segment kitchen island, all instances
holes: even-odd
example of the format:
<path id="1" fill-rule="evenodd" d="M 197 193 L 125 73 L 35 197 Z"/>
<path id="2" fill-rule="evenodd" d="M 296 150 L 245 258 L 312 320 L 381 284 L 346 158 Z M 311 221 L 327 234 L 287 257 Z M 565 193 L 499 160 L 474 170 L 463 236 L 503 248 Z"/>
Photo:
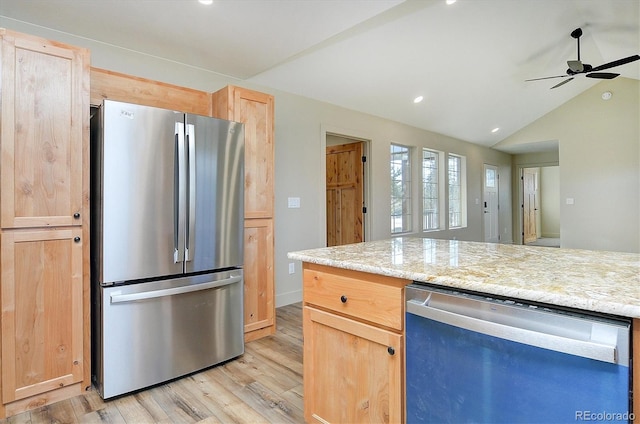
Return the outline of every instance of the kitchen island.
<path id="1" fill-rule="evenodd" d="M 362 421 L 364 417 L 391 422 L 402 422 L 404 374 L 403 350 L 404 320 L 404 286 L 412 281 L 420 281 L 445 287 L 581 310 L 633 318 L 634 361 L 640 364 L 640 258 L 639 254 L 548 248 L 404 237 L 328 248 L 314 249 L 289 253 L 288 258 L 303 261 L 305 417 L 307 421 Z M 347 382 L 362 393 L 350 398 L 351 387 L 330 386 L 337 377 L 326 370 L 337 369 L 341 375 L 348 374 Z M 639 366 L 634 371 L 634 393 L 640 393 Z M 365 361 L 376 363 L 377 374 L 373 376 L 362 370 L 369 369 Z M 640 411 L 639 399 L 636 395 L 634 411 Z M 322 390 L 325 384 L 332 390 Z"/>

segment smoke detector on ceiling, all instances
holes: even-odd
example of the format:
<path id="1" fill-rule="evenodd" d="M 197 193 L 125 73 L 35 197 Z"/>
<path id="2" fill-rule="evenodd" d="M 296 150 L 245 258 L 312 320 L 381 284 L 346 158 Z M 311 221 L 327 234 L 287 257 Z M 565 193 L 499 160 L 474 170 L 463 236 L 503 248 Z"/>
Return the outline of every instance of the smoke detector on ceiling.
<path id="1" fill-rule="evenodd" d="M 604 91 L 601 96 L 604 101 L 611 99 L 612 95 L 613 94 L 609 91 Z"/>

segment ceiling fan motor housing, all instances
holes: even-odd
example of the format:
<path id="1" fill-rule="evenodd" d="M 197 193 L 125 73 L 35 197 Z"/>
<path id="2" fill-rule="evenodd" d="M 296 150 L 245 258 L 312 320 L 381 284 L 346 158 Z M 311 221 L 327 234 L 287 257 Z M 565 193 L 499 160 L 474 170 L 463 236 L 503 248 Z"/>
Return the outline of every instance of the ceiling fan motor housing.
<path id="1" fill-rule="evenodd" d="M 568 75 L 576 75 L 576 74 L 589 72 L 593 69 L 592 65 L 588 64 L 581 64 L 581 66 L 582 70 L 575 70 L 571 68 L 568 68 L 567 71 L 566 71 Z"/>

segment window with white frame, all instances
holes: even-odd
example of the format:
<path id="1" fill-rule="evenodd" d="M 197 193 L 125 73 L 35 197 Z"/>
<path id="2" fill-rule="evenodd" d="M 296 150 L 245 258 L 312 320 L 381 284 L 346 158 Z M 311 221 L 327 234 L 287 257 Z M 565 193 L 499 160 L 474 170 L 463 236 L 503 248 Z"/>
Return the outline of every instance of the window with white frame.
<path id="1" fill-rule="evenodd" d="M 447 170 L 448 182 L 448 191 L 449 211 L 448 220 L 449 228 L 458 228 L 466 226 L 466 162 L 464 157 L 451 154 L 448 157 L 448 166 Z"/>
<path id="2" fill-rule="evenodd" d="M 440 163 L 439 165 L 440 156 L 439 152 L 426 149 L 423 149 L 422 154 L 422 231 L 428 231 L 440 229 Z"/>
<path id="3" fill-rule="evenodd" d="M 391 144 L 390 153 L 391 187 L 391 233 L 394 234 L 402 233 L 411 231 L 412 210 L 411 191 L 411 152 L 409 147 L 399 145 L 395 144 Z"/>

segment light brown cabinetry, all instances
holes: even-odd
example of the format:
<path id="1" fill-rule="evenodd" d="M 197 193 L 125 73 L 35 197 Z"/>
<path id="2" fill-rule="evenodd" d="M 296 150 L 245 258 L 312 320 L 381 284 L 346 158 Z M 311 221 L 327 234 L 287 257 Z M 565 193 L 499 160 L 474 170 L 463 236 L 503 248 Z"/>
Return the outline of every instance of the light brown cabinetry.
<path id="1" fill-rule="evenodd" d="M 274 302 L 274 281 L 272 269 L 273 263 L 273 219 L 251 219 L 245 221 L 244 234 L 245 252 L 244 265 L 245 293 L 244 298 L 245 320 L 245 331 L 246 335 L 258 336 L 257 332 L 261 330 L 269 334 L 275 329 Z"/>
<path id="2" fill-rule="evenodd" d="M 404 353 L 403 331 L 404 325 L 404 286 L 409 282 L 401 279 L 304 263 L 303 270 L 304 404 L 305 421 L 338 423 L 371 422 L 399 423 L 404 421 L 403 393 Z"/>
<path id="3" fill-rule="evenodd" d="M 157 81 L 98 68 L 91 68 L 91 105 L 98 106 L 106 99 L 156 107 L 206 116 L 211 116 L 211 93 Z"/>
<path id="4" fill-rule="evenodd" d="M 88 211 L 89 63 L 88 50 L 1 29 L 1 123 L 0 242 L 2 249 L 0 264 L 1 344 L 1 416 L 6 416 L 79 394 L 90 385 L 89 282 Z"/>
<path id="5" fill-rule="evenodd" d="M 274 101 L 273 96 L 263 93 L 234 86 L 228 86 L 213 94 L 213 116 L 243 123 L 245 127 L 245 219 L 260 218 L 273 218 L 273 202 L 274 190 L 273 181 L 274 159 Z"/>
<path id="6" fill-rule="evenodd" d="M 275 302 L 274 279 L 273 200 L 274 192 L 273 183 L 274 161 L 274 99 L 271 95 L 233 86 L 228 86 L 212 95 L 213 116 L 243 123 L 245 127 L 245 200 L 244 204 L 245 228 L 245 273 L 244 277 L 245 309 L 245 340 L 249 341 L 275 333 Z"/>

